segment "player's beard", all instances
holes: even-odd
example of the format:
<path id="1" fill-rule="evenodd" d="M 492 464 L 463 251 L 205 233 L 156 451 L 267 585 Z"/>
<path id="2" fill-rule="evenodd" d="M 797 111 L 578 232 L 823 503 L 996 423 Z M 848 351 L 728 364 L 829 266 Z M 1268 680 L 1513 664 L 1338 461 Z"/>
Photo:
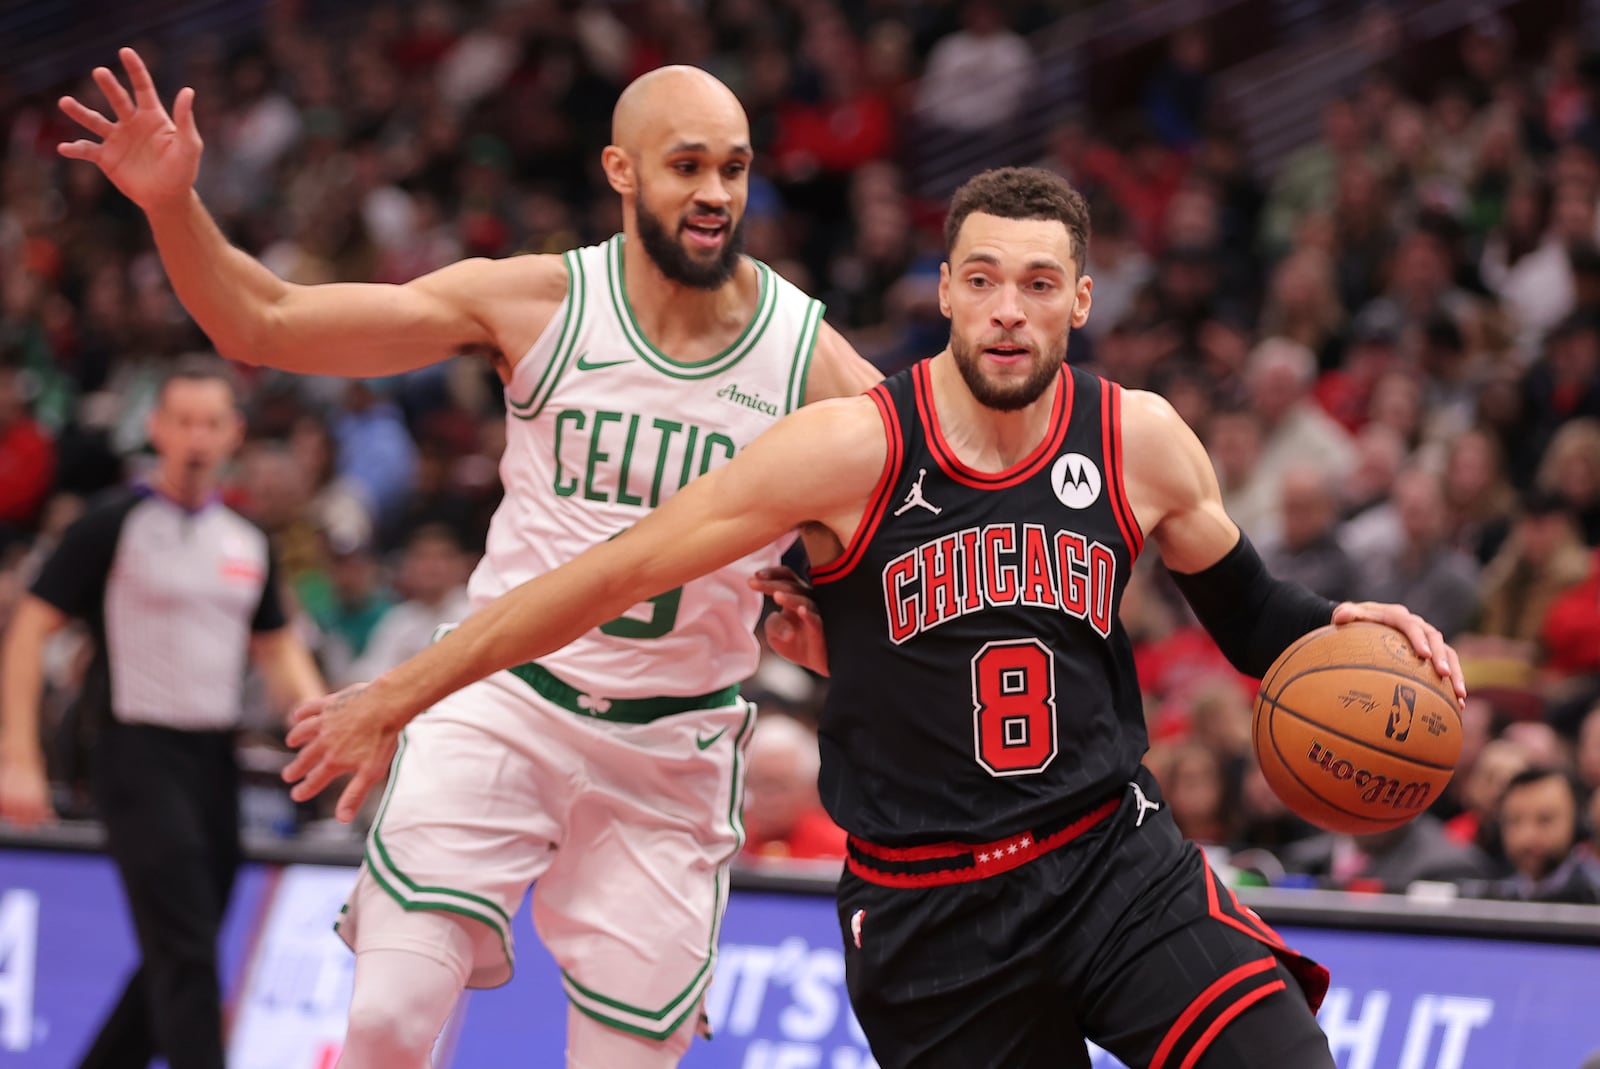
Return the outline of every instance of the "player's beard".
<path id="1" fill-rule="evenodd" d="M 675 233 L 670 233 L 665 223 L 645 207 L 642 195 L 636 205 L 637 228 L 640 240 L 648 256 L 668 279 L 678 284 L 697 289 L 716 290 L 728 282 L 736 272 L 743 249 L 743 218 L 734 224 L 726 212 L 722 213 L 731 225 L 725 226 L 723 246 L 717 256 L 709 261 L 696 258 L 684 247 L 681 237 L 686 222 L 680 219 Z"/>
<path id="2" fill-rule="evenodd" d="M 1020 344 L 1007 337 L 986 338 L 981 346 L 973 347 L 952 331 L 949 347 L 967 387 L 979 403 L 988 408 L 1005 412 L 1021 410 L 1040 398 L 1057 376 L 1064 362 L 1067 349 L 1067 336 L 1064 332 L 1058 342 L 1034 359 L 1026 378 L 1018 382 L 995 381 L 986 375 L 983 365 L 985 348 L 1001 344 Z"/>

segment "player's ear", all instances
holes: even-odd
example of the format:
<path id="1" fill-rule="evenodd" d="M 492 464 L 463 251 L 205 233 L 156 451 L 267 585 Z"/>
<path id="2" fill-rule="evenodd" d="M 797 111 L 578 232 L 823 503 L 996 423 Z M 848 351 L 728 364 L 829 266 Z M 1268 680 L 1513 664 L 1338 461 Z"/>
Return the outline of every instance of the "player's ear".
<path id="1" fill-rule="evenodd" d="M 602 151 L 601 162 L 610 186 L 619 195 L 633 195 L 637 190 L 637 178 L 632 159 L 626 151 L 615 145 L 609 145 Z"/>
<path id="2" fill-rule="evenodd" d="M 949 299 L 951 276 L 949 262 L 941 262 L 940 269 L 940 278 L 938 288 L 939 307 L 942 315 L 947 319 L 951 318 L 951 309 Z"/>
<path id="3" fill-rule="evenodd" d="M 1093 285 L 1092 278 L 1086 274 L 1081 274 L 1077 282 L 1074 304 L 1071 320 L 1072 329 L 1081 329 L 1085 324 L 1089 316 L 1092 305 L 1092 293 Z"/>

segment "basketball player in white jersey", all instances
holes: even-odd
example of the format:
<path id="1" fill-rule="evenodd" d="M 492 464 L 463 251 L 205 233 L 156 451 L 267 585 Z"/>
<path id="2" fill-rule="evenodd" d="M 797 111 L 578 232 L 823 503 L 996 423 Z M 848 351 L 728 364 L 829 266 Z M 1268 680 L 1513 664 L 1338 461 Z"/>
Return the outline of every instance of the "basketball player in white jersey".
<path id="1" fill-rule="evenodd" d="M 177 295 L 225 357 L 295 372 L 385 376 L 446 359 L 469 345 L 493 348 L 506 386 L 508 436 L 501 472 L 506 491 L 469 590 L 476 606 L 614 536 L 802 403 L 861 392 L 880 376 L 821 320 L 822 306 L 739 251 L 751 153 L 746 115 L 730 91 L 706 72 L 668 67 L 640 77 L 620 97 L 602 166 L 623 203 L 624 231 L 607 243 L 562 255 L 462 261 L 405 285 L 289 285 L 227 242 L 193 191 L 202 148 L 187 87 L 168 115 L 138 54 L 121 50 L 132 93 L 105 67 L 93 71 L 113 116 L 63 97 L 61 109 L 97 138 L 61 145 L 62 156 L 91 162 L 146 213 Z M 737 694 L 759 655 L 752 631 L 761 607 L 750 573 L 777 564 L 775 546 L 631 609 L 545 659 L 501 673 L 445 701 L 406 729 L 358 881 L 337 928 L 358 954 L 344 1068 L 420 1069 L 463 987 L 504 984 L 514 963 L 509 919 L 532 883 L 535 926 L 562 969 L 569 998 L 567 1065 L 584 1069 L 652 1069 L 676 1065 L 698 1023 L 728 889 L 727 863 L 740 846 L 741 757 L 755 710 Z M 376 776 L 355 778 L 338 811 L 347 821 Z M 814 621 L 789 617 L 783 629 L 795 644 L 815 643 Z"/>

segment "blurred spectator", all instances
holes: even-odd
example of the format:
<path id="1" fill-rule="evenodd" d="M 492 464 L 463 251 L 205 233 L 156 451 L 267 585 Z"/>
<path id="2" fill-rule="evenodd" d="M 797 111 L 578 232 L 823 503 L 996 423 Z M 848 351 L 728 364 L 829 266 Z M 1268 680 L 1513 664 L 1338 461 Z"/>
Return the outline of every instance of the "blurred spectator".
<path id="1" fill-rule="evenodd" d="M 1473 559 L 1446 543 L 1448 517 L 1441 480 L 1430 471 L 1412 467 L 1398 476 L 1393 493 L 1399 538 L 1395 543 L 1369 548 L 1370 555 L 1363 558 L 1361 600 L 1399 601 L 1423 616 L 1450 640 L 1471 625 L 1478 612 L 1478 566 Z"/>
<path id="2" fill-rule="evenodd" d="M 763 711 L 748 747 L 745 787 L 744 818 L 747 836 L 743 852 L 746 857 L 811 859 L 844 858 L 846 834 L 833 823 L 822 809 L 817 793 L 818 754 L 816 734 L 811 728 L 780 712 Z"/>
<path id="3" fill-rule="evenodd" d="M 1540 665 L 1551 677 L 1552 697 L 1562 696 L 1555 684 L 1559 681 L 1576 681 L 1581 688 L 1593 688 L 1600 684 L 1600 547 L 1590 552 L 1587 576 L 1555 596 L 1544 616 L 1539 633 Z"/>
<path id="4" fill-rule="evenodd" d="M 1545 356 L 1529 369 L 1523 383 L 1524 415 L 1530 433 L 1521 459 L 1525 471 L 1534 471 L 1538 456 L 1566 421 L 1583 417 L 1600 417 L 1600 309 L 1573 314 L 1552 331 L 1547 341 Z"/>
<path id="5" fill-rule="evenodd" d="M 1600 701 L 1596 701 L 1586 714 L 1580 724 L 1576 754 L 1576 768 L 1579 779 L 1585 789 L 1590 792 L 1600 791 Z"/>
<path id="6" fill-rule="evenodd" d="M 1514 777 L 1532 765 L 1532 759 L 1524 747 L 1510 740 L 1494 739 L 1485 743 L 1476 758 L 1458 766 L 1455 781 L 1459 781 L 1462 811 L 1445 823 L 1446 834 L 1453 841 L 1478 847 L 1488 858 L 1501 859 L 1503 855 L 1497 820 L 1500 802 L 1506 787 Z"/>
<path id="7" fill-rule="evenodd" d="M 1282 857 L 1286 870 L 1318 877 L 1325 886 L 1342 889 L 1356 881 L 1374 881 L 1386 891 L 1399 893 L 1415 881 L 1452 881 L 1486 877 L 1489 870 L 1487 859 L 1475 848 L 1450 840 L 1436 816 L 1426 813 L 1400 827 L 1387 831 L 1356 836 L 1326 832 L 1288 847 Z"/>
<path id="8" fill-rule="evenodd" d="M 1339 364 L 1320 376 L 1313 393 L 1319 404 L 1349 432 L 1359 432 L 1368 419 L 1373 391 L 1379 379 L 1398 365 L 1403 323 L 1397 311 L 1386 303 L 1367 306 L 1352 324 L 1348 345 Z"/>
<path id="9" fill-rule="evenodd" d="M 402 420 L 400 411 L 387 397 L 387 392 L 377 380 L 353 380 L 344 387 L 340 409 L 333 418 L 332 431 L 338 445 L 338 472 L 360 489 L 373 515 L 381 522 L 403 508 L 405 496 L 415 481 L 416 447 Z"/>
<path id="10" fill-rule="evenodd" d="M 1261 334 L 1270 337 L 1281 337 L 1305 346 L 1316 355 L 1319 368 L 1339 367 L 1344 341 L 1345 313 L 1341 304 L 1331 260 L 1325 253 L 1314 249 L 1303 249 L 1291 253 L 1280 262 L 1271 279 L 1260 321 Z M 1369 327 L 1362 340 L 1367 342 L 1398 341 L 1397 337 L 1382 337 Z M 1318 392 L 1318 398 L 1330 412 L 1336 411 Z M 1347 429 L 1356 430 L 1356 424 L 1346 423 Z"/>
<path id="11" fill-rule="evenodd" d="M 1351 528 L 1361 524 L 1374 512 L 1391 513 L 1388 507 L 1394 484 L 1406 455 L 1405 444 L 1400 435 L 1391 428 L 1383 425 L 1371 425 L 1363 428 L 1356 436 L 1354 445 L 1356 453 L 1353 469 L 1340 484 L 1342 520 Z M 1341 538 L 1342 543 L 1349 545 L 1365 544 L 1361 538 Z M 1392 528 L 1394 520 L 1389 514 L 1386 523 Z"/>
<path id="12" fill-rule="evenodd" d="M 1225 507 L 1230 517 L 1253 539 L 1266 542 L 1274 537 L 1281 510 L 1278 503 L 1279 489 L 1272 474 L 1264 470 L 1261 462 L 1263 430 L 1260 418 L 1251 408 L 1222 409 L 1213 414 L 1205 441 L 1219 480 Z"/>
<path id="13" fill-rule="evenodd" d="M 1170 37 L 1166 56 L 1147 84 L 1143 102 L 1145 116 L 1155 134 L 1168 146 L 1177 149 L 1189 149 L 1199 136 L 1209 103 L 1211 55 L 1210 41 L 1205 26 L 1199 23 L 1176 30 Z"/>
<path id="14" fill-rule="evenodd" d="M 328 679 L 351 679 L 351 665 L 363 655 L 374 632 L 394 603 L 393 595 L 383 582 L 375 549 L 369 541 L 347 541 L 339 535 L 331 535 L 328 540 L 330 597 L 325 604 L 306 606 L 324 637 L 317 650 Z"/>
<path id="15" fill-rule="evenodd" d="M 944 37 L 929 54 L 916 103 L 922 118 L 937 130 L 992 139 L 997 133 L 1002 137 L 1008 124 L 1018 115 L 1035 77 L 1035 61 L 1026 40 L 1006 27 L 1001 10 L 995 0 L 967 0 L 962 9 L 963 29 Z"/>
<path id="16" fill-rule="evenodd" d="M 1537 490 L 1524 497 L 1520 513 L 1505 544 L 1485 568 L 1483 575 L 1483 613 L 1477 631 L 1483 635 L 1532 644 L 1537 639 L 1553 601 L 1564 591 L 1588 578 L 1591 565 L 1590 555 L 1580 536 L 1576 522 L 1564 500 Z"/>
<path id="17" fill-rule="evenodd" d="M 372 630 L 361 653 L 346 671 L 346 678 L 332 681 L 335 686 L 374 679 L 430 645 L 440 625 L 460 623 L 471 611 L 465 584 L 472 564 L 452 530 L 442 525 L 425 525 L 413 532 L 403 553 L 395 587 L 404 599 L 386 610 Z"/>
<path id="18" fill-rule="evenodd" d="M 1212 749 L 1197 743 L 1184 743 L 1164 756 L 1156 754 L 1152 765 L 1174 819 L 1185 838 L 1204 845 L 1225 845 L 1233 840 L 1232 826 L 1236 808 L 1222 762 Z"/>
<path id="19" fill-rule="evenodd" d="M 1310 465 L 1301 465 L 1287 469 L 1281 481 L 1279 538 L 1265 547 L 1262 554 L 1272 573 L 1284 579 L 1297 582 L 1335 602 L 1354 600 L 1358 582 L 1357 569 L 1334 535 L 1339 512 L 1334 479 L 1321 469 Z"/>
<path id="20" fill-rule="evenodd" d="M 1083 329 L 1084 334 L 1098 338 L 1122 321 L 1134 304 L 1136 297 L 1150 281 L 1154 270 L 1153 264 L 1133 238 L 1124 213 L 1114 201 L 1108 199 L 1094 203 L 1092 214 L 1094 229 L 1088 269 L 1094 280 L 1094 313 Z"/>
<path id="21" fill-rule="evenodd" d="M 1560 497 L 1577 520 L 1586 545 L 1600 548 L 1600 415 L 1573 420 L 1561 426 L 1551 440 L 1538 469 L 1537 482 L 1540 489 Z M 1596 366 L 1595 375 L 1600 379 L 1600 366 Z"/>
<path id="22" fill-rule="evenodd" d="M 1500 802 L 1499 817 L 1505 851 L 1513 869 L 1513 875 L 1488 887 L 1489 896 L 1526 901 L 1600 904 L 1600 889 L 1578 848 L 1583 843 L 1583 794 L 1567 774 L 1549 767 L 1535 766 L 1520 772 L 1509 781 Z"/>
<path id="23" fill-rule="evenodd" d="M 1324 412 L 1310 396 L 1316 373 L 1316 358 L 1308 347 L 1288 339 L 1268 338 L 1251 353 L 1245 376 L 1251 407 L 1261 421 L 1263 433 L 1259 473 L 1272 481 L 1275 499 L 1277 482 L 1288 468 L 1300 462 L 1315 465 L 1332 478 L 1343 478 L 1353 464 L 1354 450 L 1349 433 Z"/>
<path id="24" fill-rule="evenodd" d="M 0 549 L 8 539 L 8 528 L 18 532 L 31 529 L 50 490 L 55 470 L 55 446 L 49 434 L 29 416 L 23 392 L 24 376 L 16 367 L 0 366 Z"/>
<path id="25" fill-rule="evenodd" d="M 1455 547 L 1469 553 L 1482 565 L 1492 559 L 1508 535 L 1517 505 L 1517 494 L 1506 473 L 1503 454 L 1497 438 L 1480 429 L 1472 429 L 1459 434 L 1448 447 L 1444 477 L 1445 502 L 1450 514 L 1450 540 Z"/>
<path id="26" fill-rule="evenodd" d="M 1289 246 L 1301 220 L 1305 215 L 1333 201 L 1341 169 L 1346 163 L 1363 155 L 1365 147 L 1356 109 L 1350 100 L 1336 97 L 1323 107 L 1321 139 L 1297 150 L 1283 164 L 1271 189 L 1265 215 L 1263 236 L 1269 250 L 1281 250 Z"/>

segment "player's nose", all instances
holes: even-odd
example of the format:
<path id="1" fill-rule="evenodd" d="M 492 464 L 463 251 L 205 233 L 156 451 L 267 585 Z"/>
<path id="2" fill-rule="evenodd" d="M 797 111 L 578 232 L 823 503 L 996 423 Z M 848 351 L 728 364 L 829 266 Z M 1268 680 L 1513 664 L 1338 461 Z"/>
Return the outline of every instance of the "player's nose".
<path id="1" fill-rule="evenodd" d="M 991 313 L 992 323 L 1004 330 L 1014 330 L 1025 324 L 1026 316 L 1021 303 L 1018 288 L 1010 283 L 1000 286 Z"/>

